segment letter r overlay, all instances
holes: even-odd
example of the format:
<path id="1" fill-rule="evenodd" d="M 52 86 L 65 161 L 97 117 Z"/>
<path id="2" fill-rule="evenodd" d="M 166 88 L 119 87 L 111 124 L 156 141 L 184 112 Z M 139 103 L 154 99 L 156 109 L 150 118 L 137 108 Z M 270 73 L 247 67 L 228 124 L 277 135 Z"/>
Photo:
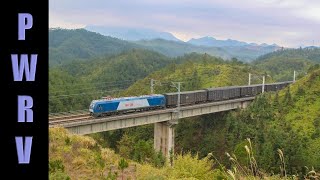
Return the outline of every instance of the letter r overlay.
<path id="1" fill-rule="evenodd" d="M 33 110 L 31 109 L 33 106 L 33 98 L 30 96 L 18 96 L 18 122 L 33 122 Z"/>

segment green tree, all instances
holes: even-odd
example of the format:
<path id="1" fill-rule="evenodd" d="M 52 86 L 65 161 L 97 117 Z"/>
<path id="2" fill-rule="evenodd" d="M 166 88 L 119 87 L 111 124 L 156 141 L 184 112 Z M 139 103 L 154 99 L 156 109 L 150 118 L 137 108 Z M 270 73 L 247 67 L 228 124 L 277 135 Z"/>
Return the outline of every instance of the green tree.
<path id="1" fill-rule="evenodd" d="M 305 90 L 300 86 L 298 86 L 298 89 L 296 95 L 299 96 L 304 96 L 305 94 Z"/>
<path id="2" fill-rule="evenodd" d="M 123 180 L 123 176 L 124 168 L 125 170 L 128 166 L 128 162 L 123 158 L 122 157 L 118 164 L 118 168 L 121 170 L 122 176 L 122 180 Z"/>
<path id="3" fill-rule="evenodd" d="M 166 161 L 166 157 L 162 155 L 164 154 L 163 153 L 159 151 L 160 152 L 155 152 L 154 155 L 153 160 L 153 164 L 154 166 L 159 168 L 164 166 Z"/>
<path id="4" fill-rule="evenodd" d="M 148 141 L 139 140 L 139 141 L 135 143 L 134 148 L 134 152 L 133 159 L 139 162 L 148 162 L 150 163 L 153 157 L 154 151 L 152 144 Z"/>
<path id="5" fill-rule="evenodd" d="M 117 145 L 119 152 L 119 154 L 123 157 L 127 158 L 131 158 L 133 153 L 133 150 L 135 150 L 131 147 L 134 147 L 135 142 L 133 137 L 128 135 L 126 132 L 122 137 L 120 141 L 118 143 L 118 147 Z"/>
<path id="6" fill-rule="evenodd" d="M 289 85 L 287 89 L 286 87 L 287 90 L 284 97 L 283 102 L 284 105 L 288 106 L 292 106 L 293 104 L 292 96 L 290 91 L 290 87 Z"/>

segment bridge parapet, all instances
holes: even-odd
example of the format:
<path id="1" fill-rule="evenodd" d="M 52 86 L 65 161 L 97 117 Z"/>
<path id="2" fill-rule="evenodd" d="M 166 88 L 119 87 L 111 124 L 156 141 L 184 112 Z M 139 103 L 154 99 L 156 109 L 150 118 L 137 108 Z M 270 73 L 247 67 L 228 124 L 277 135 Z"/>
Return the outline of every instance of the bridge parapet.
<path id="1" fill-rule="evenodd" d="M 255 98 L 253 97 L 244 98 L 224 101 L 207 103 L 203 104 L 199 104 L 191 106 L 180 107 L 180 113 L 175 113 L 176 109 L 166 109 L 162 110 L 150 111 L 142 113 L 137 113 L 118 116 L 103 118 L 93 119 L 89 119 L 80 121 L 70 122 L 71 123 L 66 122 L 60 125 L 66 128 L 71 132 L 75 134 L 88 134 L 107 131 L 132 127 L 163 122 L 169 121 L 173 123 L 177 121 L 178 117 L 180 119 L 218 112 L 227 111 L 239 108 L 244 108 Z M 180 117 L 176 116 L 179 114 Z"/>

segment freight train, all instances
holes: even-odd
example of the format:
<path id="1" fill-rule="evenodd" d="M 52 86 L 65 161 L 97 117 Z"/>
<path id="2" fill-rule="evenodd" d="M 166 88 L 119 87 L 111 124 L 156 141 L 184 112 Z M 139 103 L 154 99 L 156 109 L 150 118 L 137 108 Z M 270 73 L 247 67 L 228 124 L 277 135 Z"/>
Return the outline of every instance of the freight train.
<path id="1" fill-rule="evenodd" d="M 109 115 L 113 115 L 126 113 L 131 112 L 152 110 L 156 109 L 173 108 L 177 107 L 178 97 L 178 92 L 170 93 L 149 95 L 130 97 L 123 97 L 119 98 L 107 99 L 93 100 L 90 105 L 89 109 L 91 116 L 97 117 Z M 261 93 L 263 88 L 261 84 L 257 85 L 239 86 L 209 88 L 200 90 L 180 92 L 180 106 L 184 106 L 202 103 L 227 100 L 245 97 L 251 97 Z M 277 91 L 289 85 L 293 81 L 288 81 L 284 82 L 268 84 L 265 84 L 264 89 L 265 92 L 273 91 Z"/>

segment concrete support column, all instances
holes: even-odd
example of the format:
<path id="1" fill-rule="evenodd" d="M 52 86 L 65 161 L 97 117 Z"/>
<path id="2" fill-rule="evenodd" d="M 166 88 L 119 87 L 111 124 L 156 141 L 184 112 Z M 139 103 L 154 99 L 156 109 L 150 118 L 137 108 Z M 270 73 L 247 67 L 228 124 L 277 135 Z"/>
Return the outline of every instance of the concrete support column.
<path id="1" fill-rule="evenodd" d="M 170 157 L 170 151 L 171 149 L 174 150 L 174 128 L 171 123 L 167 122 L 160 122 L 154 124 L 154 149 L 157 151 L 161 151 L 165 157 Z"/>
<path id="2" fill-rule="evenodd" d="M 243 109 L 248 107 L 250 103 L 249 101 L 244 101 L 246 102 L 241 102 L 241 108 Z"/>

